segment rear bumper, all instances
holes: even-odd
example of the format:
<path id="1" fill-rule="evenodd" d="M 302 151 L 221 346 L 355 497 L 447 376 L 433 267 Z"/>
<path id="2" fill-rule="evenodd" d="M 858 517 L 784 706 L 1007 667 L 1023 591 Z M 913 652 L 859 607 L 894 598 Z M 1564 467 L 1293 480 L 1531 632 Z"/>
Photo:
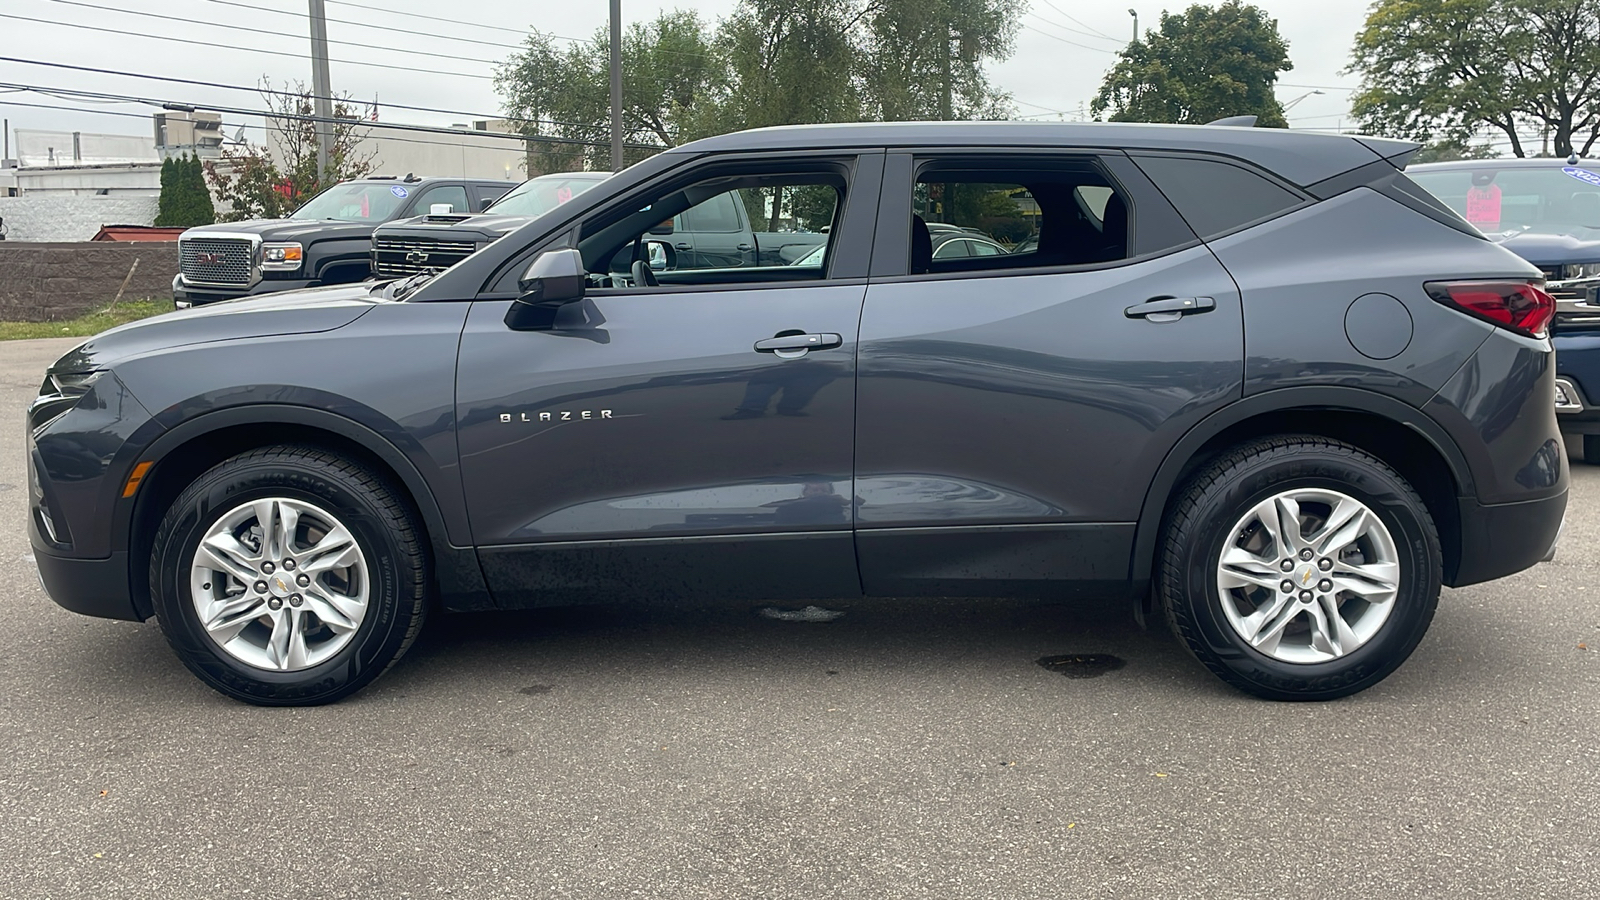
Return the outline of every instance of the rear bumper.
<path id="1" fill-rule="evenodd" d="M 1526 569 L 1549 557 L 1561 532 L 1568 496 L 1564 491 L 1554 497 L 1514 503 L 1485 505 L 1470 498 L 1459 499 L 1462 544 L 1457 571 L 1445 581 L 1452 587 L 1460 587 L 1504 577 Z"/>
<path id="2" fill-rule="evenodd" d="M 41 550 L 35 545 L 34 554 L 41 582 L 50 598 L 59 605 L 73 612 L 96 617 L 137 621 L 144 620 L 135 610 L 130 590 L 128 556 L 127 551 L 118 551 L 103 559 L 80 559 L 57 556 Z"/>

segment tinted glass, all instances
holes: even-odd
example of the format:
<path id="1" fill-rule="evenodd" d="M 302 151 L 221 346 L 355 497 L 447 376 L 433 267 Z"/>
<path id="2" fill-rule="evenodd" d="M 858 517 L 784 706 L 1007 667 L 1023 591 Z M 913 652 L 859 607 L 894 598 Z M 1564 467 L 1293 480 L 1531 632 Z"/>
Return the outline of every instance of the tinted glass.
<path id="1" fill-rule="evenodd" d="M 913 214 L 924 222 L 934 243 L 931 268 L 913 259 L 913 273 L 1090 264 L 1126 258 L 1128 248 L 1128 205 L 1098 173 L 1083 167 L 1031 170 L 1018 168 L 1013 160 L 995 160 L 993 166 L 962 159 L 962 170 L 925 169 L 913 191 Z M 1003 172 L 1008 181 L 993 177 Z"/>
<path id="2" fill-rule="evenodd" d="M 1135 160 L 1200 236 L 1208 238 L 1256 221 L 1276 215 L 1300 205 L 1304 201 L 1298 195 L 1265 177 L 1240 166 L 1218 161 L 1190 158 L 1139 156 Z"/>
<path id="3" fill-rule="evenodd" d="M 351 182 L 336 185 L 317 195 L 293 213 L 290 218 L 298 219 L 381 222 L 390 219 L 410 197 L 412 189 L 410 185 L 390 183 Z"/>
<path id="4" fill-rule="evenodd" d="M 458 184 L 431 188 L 421 196 L 414 210 L 417 214 L 427 215 L 433 212 L 431 207 L 436 204 L 449 204 L 451 213 L 469 213 L 466 189 Z"/>
<path id="5" fill-rule="evenodd" d="M 1580 166 L 1552 166 L 1548 168 L 1501 168 L 1487 163 L 1480 167 L 1439 171 L 1408 171 L 1411 180 L 1425 189 L 1483 232 L 1528 231 L 1566 232 L 1574 227 L 1600 228 L 1600 173 Z"/>
<path id="6" fill-rule="evenodd" d="M 984 256 L 992 256 L 1001 255 L 1003 251 L 995 245 L 987 242 L 973 241 L 966 241 L 970 255 L 979 257 Z"/>
<path id="7" fill-rule="evenodd" d="M 951 240 L 939 245 L 934 251 L 933 258 L 940 259 L 956 258 L 969 256 L 968 247 L 968 242 L 963 240 Z"/>
<path id="8" fill-rule="evenodd" d="M 688 210 L 684 215 L 690 224 L 683 227 L 687 231 L 718 233 L 732 233 L 740 230 L 740 224 L 735 205 L 737 198 L 736 193 L 730 192 L 712 198 Z"/>
<path id="9" fill-rule="evenodd" d="M 593 176 L 564 173 L 536 177 L 517 186 L 490 207 L 490 211 L 495 214 L 535 217 L 540 216 L 568 202 L 574 197 L 605 180 Z"/>

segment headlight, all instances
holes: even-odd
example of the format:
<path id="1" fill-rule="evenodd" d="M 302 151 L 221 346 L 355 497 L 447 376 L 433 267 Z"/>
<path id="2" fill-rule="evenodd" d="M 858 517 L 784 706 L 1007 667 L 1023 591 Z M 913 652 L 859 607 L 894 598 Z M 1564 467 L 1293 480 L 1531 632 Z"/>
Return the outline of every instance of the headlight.
<path id="1" fill-rule="evenodd" d="M 31 429 L 39 429 L 72 409 L 88 392 L 91 387 L 101 375 L 101 371 L 81 372 L 55 372 L 48 374 L 40 389 L 39 394 L 28 408 L 28 421 Z"/>
<path id="2" fill-rule="evenodd" d="M 268 243 L 263 245 L 262 252 L 262 269 L 273 271 L 297 271 L 301 266 L 303 255 L 303 249 L 301 243 L 289 242 L 287 243 Z"/>
<path id="3" fill-rule="evenodd" d="M 1600 277 L 1600 263 L 1588 263 L 1586 264 L 1570 264 L 1562 267 L 1562 280 L 1570 280 L 1584 278 L 1593 278 Z"/>

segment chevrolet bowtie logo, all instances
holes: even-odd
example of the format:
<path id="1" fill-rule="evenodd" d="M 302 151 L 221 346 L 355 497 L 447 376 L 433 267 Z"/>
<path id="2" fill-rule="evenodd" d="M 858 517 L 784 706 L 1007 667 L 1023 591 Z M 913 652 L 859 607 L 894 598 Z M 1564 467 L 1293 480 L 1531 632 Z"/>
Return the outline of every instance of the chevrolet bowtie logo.
<path id="1" fill-rule="evenodd" d="M 1314 576 L 1314 572 L 1308 568 L 1303 574 L 1301 580 L 1302 586 L 1307 585 Z"/>

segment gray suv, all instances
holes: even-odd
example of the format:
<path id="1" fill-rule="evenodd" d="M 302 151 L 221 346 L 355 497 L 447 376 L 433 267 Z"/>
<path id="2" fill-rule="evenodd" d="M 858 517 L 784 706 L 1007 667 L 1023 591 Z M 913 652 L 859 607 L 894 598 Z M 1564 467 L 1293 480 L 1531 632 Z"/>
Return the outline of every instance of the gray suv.
<path id="1" fill-rule="evenodd" d="M 31 541 L 53 600 L 79 613 L 137 621 L 155 617 L 182 661 L 208 685 L 252 704 L 326 703 L 362 688 L 402 656 L 430 613 L 617 600 L 784 601 L 871 596 L 1122 596 L 1145 621 L 1164 619 L 1203 665 L 1235 687 L 1275 700 L 1326 700 L 1371 687 L 1400 665 L 1424 636 L 1444 585 L 1469 585 L 1526 569 L 1555 551 L 1569 480 L 1555 417 L 1550 299 L 1538 269 L 1485 237 L 1402 174 L 1412 143 L 1231 127 L 992 123 L 784 127 L 726 135 L 675 148 L 609 178 L 437 275 L 287 293 L 147 319 L 94 337 L 49 368 L 27 421 Z M 675 269 L 650 246 L 672 217 L 721 196 L 778 229 L 828 235 L 818 260 Z M 1022 253 L 936 258 L 931 234 L 951 225 L 1038 236 Z"/>

